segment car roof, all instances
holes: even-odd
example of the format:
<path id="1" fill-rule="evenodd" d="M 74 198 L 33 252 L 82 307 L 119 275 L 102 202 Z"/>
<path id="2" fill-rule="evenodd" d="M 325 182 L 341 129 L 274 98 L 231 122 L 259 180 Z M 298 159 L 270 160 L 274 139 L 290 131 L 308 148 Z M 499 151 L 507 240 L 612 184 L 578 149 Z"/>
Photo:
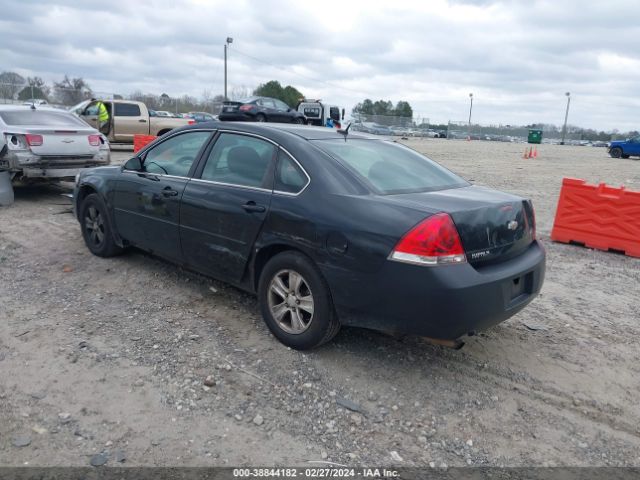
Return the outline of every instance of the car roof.
<path id="1" fill-rule="evenodd" d="M 324 127 L 319 127 L 293 124 L 289 124 L 253 122 L 229 122 L 213 121 L 182 127 L 186 130 L 191 129 L 201 129 L 210 126 L 217 129 L 228 129 L 240 132 L 251 133 L 267 136 L 279 133 L 294 135 L 306 140 L 320 140 L 341 138 L 345 138 L 337 129 Z M 365 135 L 349 131 L 348 138 L 371 139 L 379 140 L 380 138 L 375 136 Z"/>
<path id="2" fill-rule="evenodd" d="M 40 111 L 55 112 L 67 114 L 72 114 L 67 110 L 53 107 L 49 105 L 37 105 L 33 107 L 31 104 L 27 105 L 19 104 L 5 104 L 0 106 L 0 111 L 25 111 L 32 110 Z"/>

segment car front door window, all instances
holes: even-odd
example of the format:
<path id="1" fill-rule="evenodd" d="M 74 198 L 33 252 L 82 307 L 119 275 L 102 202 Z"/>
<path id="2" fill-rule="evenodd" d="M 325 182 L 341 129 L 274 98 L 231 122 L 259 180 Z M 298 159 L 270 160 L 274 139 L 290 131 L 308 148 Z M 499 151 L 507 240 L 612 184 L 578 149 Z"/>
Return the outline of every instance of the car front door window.
<path id="1" fill-rule="evenodd" d="M 211 132 L 205 131 L 196 131 L 180 134 L 170 138 L 149 150 L 145 156 L 143 164 L 144 171 L 148 173 L 169 175 L 183 177 L 187 177 L 193 163 L 197 157 L 200 150 L 211 134 Z"/>

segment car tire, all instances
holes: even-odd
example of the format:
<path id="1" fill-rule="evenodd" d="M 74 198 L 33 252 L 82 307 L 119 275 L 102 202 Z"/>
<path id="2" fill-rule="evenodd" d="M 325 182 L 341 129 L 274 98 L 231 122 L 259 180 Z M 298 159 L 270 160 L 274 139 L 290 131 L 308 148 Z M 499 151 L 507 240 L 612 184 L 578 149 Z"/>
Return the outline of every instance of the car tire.
<path id="1" fill-rule="evenodd" d="M 305 124 L 305 120 L 302 118 L 298 117 L 293 120 L 293 123 L 301 125 Z"/>
<path id="2" fill-rule="evenodd" d="M 610 150 L 610 156 L 613 158 L 621 158 L 622 156 L 622 149 L 618 147 L 615 147 Z"/>
<path id="3" fill-rule="evenodd" d="M 299 350 L 305 350 L 317 347 L 331 340 L 338 332 L 340 327 L 328 286 L 318 269 L 308 257 L 296 251 L 285 251 L 271 258 L 264 267 L 261 273 L 258 286 L 258 298 L 263 319 L 274 336 L 286 346 Z"/>
<path id="4" fill-rule="evenodd" d="M 267 120 L 266 116 L 265 115 L 260 113 L 256 115 L 256 121 L 259 122 L 266 122 Z"/>
<path id="5" fill-rule="evenodd" d="M 123 249 L 115 243 L 108 215 L 106 206 L 100 196 L 94 193 L 87 196 L 82 202 L 80 208 L 80 221 L 82 234 L 86 245 L 93 254 L 100 257 L 111 257 L 120 254 Z"/>

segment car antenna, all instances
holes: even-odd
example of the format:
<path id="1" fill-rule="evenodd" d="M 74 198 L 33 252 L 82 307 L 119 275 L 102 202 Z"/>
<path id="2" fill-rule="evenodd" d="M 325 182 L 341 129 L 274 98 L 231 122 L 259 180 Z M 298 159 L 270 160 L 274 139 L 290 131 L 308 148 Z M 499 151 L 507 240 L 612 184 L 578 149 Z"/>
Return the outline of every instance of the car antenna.
<path id="1" fill-rule="evenodd" d="M 339 129 L 338 128 L 337 133 L 344 135 L 344 138 L 346 142 L 347 138 L 352 122 L 350 122 L 346 128 L 347 129 Z"/>

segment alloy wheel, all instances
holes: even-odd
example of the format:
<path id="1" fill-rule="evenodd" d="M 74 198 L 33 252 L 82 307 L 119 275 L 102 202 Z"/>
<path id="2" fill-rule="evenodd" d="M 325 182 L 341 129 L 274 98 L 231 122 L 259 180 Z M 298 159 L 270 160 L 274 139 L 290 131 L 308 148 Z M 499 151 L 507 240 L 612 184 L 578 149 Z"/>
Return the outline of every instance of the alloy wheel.
<path id="1" fill-rule="evenodd" d="M 96 245 L 100 245 L 104 239 L 105 233 L 105 226 L 103 217 L 99 210 L 94 207 L 96 206 L 90 206 L 87 210 L 85 217 L 85 227 L 91 241 Z"/>
<path id="2" fill-rule="evenodd" d="M 289 334 L 301 334 L 309 328 L 313 319 L 314 309 L 314 298 L 308 283 L 297 271 L 286 269 L 276 273 L 269 284 L 268 295 L 268 305 L 271 313 L 280 328 Z"/>

